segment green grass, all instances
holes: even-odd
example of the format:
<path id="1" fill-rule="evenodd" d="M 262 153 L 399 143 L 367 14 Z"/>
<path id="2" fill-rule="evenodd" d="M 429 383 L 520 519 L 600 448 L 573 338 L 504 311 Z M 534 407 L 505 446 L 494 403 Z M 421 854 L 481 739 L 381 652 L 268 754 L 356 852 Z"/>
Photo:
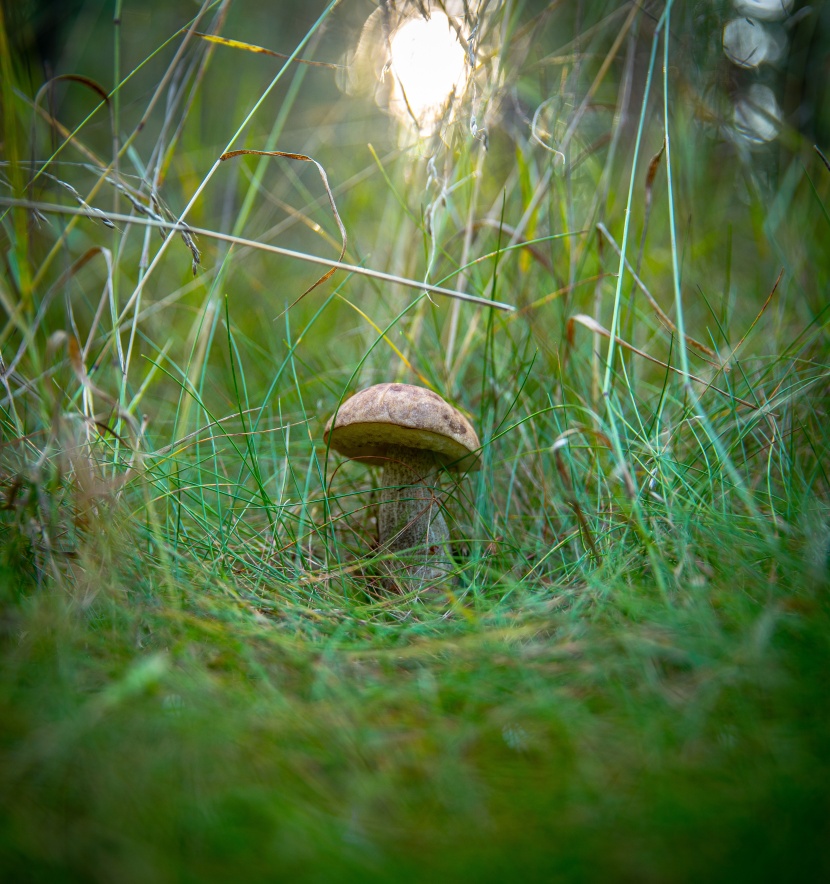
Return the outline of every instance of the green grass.
<path id="1" fill-rule="evenodd" d="M 830 655 L 829 311 L 830 172 L 820 115 L 811 137 L 785 124 L 777 141 L 751 151 L 730 139 L 731 101 L 740 87 L 719 48 L 724 9 L 696 19 L 687 8 L 517 2 L 498 8 L 480 35 L 476 88 L 442 138 L 418 142 L 363 94 L 339 94 L 333 72 L 179 34 L 195 8 L 122 9 L 122 25 L 90 1 L 75 19 L 58 72 L 89 78 L 57 81 L 44 93 L 9 18 L 3 23 L 0 218 L 3 387 L 0 391 L 0 879 L 11 881 L 582 881 L 821 880 L 830 874 L 830 728 L 826 684 Z M 452 580 L 426 598 L 385 592 L 375 516 L 380 473 L 325 451 L 323 427 L 342 399 L 364 385 L 393 380 L 433 387 L 468 415 L 482 439 L 482 471 L 443 482 L 457 568 Z M 317 3 L 299 10 L 210 5 L 196 28 L 306 59 L 340 63 L 373 6 Z M 515 307 L 505 312 L 365 276 L 360 267 L 429 282 Z M 782 89 L 813 70 L 796 50 L 821 30 L 809 14 L 796 25 L 787 71 L 762 74 Z M 256 246 L 273 246 L 336 261 L 343 243 L 330 195 L 348 234 L 343 270 L 300 297 L 327 270 Z M 307 154 L 324 168 L 280 157 L 218 157 L 238 148 Z M 192 238 L 153 229 L 186 211 Z M 487 127 L 488 149 L 471 134 L 470 114 Z M 76 218 L 77 194 L 100 214 Z"/>

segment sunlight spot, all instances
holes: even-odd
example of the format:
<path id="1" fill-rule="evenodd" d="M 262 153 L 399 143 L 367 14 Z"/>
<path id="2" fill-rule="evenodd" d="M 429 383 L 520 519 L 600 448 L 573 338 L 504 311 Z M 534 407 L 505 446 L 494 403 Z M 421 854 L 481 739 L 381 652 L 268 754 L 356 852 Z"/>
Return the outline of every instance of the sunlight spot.
<path id="1" fill-rule="evenodd" d="M 750 145 L 759 145 L 774 140 L 780 132 L 781 109 L 771 88 L 761 84 L 753 84 L 748 91 L 747 97 L 739 100 L 736 105 L 733 118 L 737 136 Z"/>
<path id="2" fill-rule="evenodd" d="M 754 68 L 765 63 L 776 63 L 787 49 L 787 40 L 783 32 L 775 31 L 752 19 L 740 18 L 728 21 L 723 30 L 723 50 L 729 60 L 736 65 L 743 68 Z"/>
<path id="3" fill-rule="evenodd" d="M 734 0 L 734 8 L 739 15 L 748 16 L 761 20 L 770 21 L 779 21 L 787 17 L 793 8 L 793 0 Z"/>
<path id="4" fill-rule="evenodd" d="M 460 97 L 466 87 L 467 75 L 466 54 L 448 17 L 442 12 L 434 11 L 429 19 L 420 17 L 410 18 L 397 29 L 391 39 L 391 69 L 394 80 L 389 108 L 400 118 L 416 126 L 422 135 L 432 134 L 441 122 L 453 97 Z"/>

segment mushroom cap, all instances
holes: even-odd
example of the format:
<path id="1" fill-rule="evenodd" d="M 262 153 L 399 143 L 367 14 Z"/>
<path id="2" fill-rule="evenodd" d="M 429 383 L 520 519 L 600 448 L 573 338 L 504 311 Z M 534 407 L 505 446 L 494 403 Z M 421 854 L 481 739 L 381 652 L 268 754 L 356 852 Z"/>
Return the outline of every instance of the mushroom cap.
<path id="1" fill-rule="evenodd" d="M 371 464 L 384 464 L 388 459 L 388 446 L 395 445 L 434 452 L 443 465 L 462 470 L 477 470 L 481 467 L 478 452 L 480 444 L 477 434 L 467 419 L 437 394 L 425 388 L 401 383 L 382 383 L 362 390 L 344 402 L 326 426 L 323 439 L 342 455 Z"/>

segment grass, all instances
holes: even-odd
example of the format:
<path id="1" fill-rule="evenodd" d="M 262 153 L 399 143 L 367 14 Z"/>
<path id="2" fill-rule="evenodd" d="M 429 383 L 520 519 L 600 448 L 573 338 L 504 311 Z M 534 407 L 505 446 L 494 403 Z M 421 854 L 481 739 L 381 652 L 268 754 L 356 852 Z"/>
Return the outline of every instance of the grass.
<path id="1" fill-rule="evenodd" d="M 76 18 L 58 72 L 86 78 L 54 81 L 42 93 L 9 14 L 0 29 L 2 69 L 2 507 L 0 518 L 0 878 L 11 881 L 444 880 L 822 880 L 828 869 L 830 585 L 827 290 L 830 181 L 820 111 L 811 134 L 783 125 L 778 140 L 751 149 L 731 136 L 731 102 L 742 87 L 720 51 L 721 10 L 696 20 L 682 5 L 499 3 L 478 34 L 476 81 L 440 138 L 420 139 L 381 112 L 367 93 L 339 94 L 334 71 L 295 59 L 340 63 L 373 7 L 354 2 L 273 11 L 213 4 L 124 13 L 118 26 L 90 1 Z M 384 591 L 374 507 L 380 474 L 325 450 L 322 427 L 344 396 L 387 379 L 421 384 L 442 393 L 472 420 L 482 441 L 482 469 L 456 483 L 443 476 L 458 573 L 429 599 Z M 795 25 L 787 70 L 755 74 L 784 90 L 813 70 L 801 49 L 820 28 L 809 14 Z M 342 269 L 303 295 L 328 268 L 278 255 L 272 246 L 335 262 L 344 246 L 339 221 L 347 232 Z M 411 279 L 512 306 L 512 312 L 425 293 Z M 290 61 L 186 34 L 187 27 L 283 53 Z M 238 149 L 303 154 L 320 165 L 274 156 L 218 157 Z M 361 273 L 364 268 L 400 277 L 395 285 Z"/>

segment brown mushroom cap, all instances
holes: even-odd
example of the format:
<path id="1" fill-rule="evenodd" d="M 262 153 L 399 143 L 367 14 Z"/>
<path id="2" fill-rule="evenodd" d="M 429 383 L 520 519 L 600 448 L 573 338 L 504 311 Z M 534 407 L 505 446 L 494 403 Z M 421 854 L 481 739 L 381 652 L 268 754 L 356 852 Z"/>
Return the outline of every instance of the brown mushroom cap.
<path id="1" fill-rule="evenodd" d="M 382 383 L 360 391 L 342 404 L 325 428 L 324 439 L 333 448 L 344 456 L 372 464 L 382 464 L 388 461 L 387 446 L 396 445 L 434 452 L 441 462 L 455 469 L 477 470 L 481 467 L 478 452 L 480 444 L 477 434 L 466 418 L 434 392 L 417 386 L 399 383 Z"/>

